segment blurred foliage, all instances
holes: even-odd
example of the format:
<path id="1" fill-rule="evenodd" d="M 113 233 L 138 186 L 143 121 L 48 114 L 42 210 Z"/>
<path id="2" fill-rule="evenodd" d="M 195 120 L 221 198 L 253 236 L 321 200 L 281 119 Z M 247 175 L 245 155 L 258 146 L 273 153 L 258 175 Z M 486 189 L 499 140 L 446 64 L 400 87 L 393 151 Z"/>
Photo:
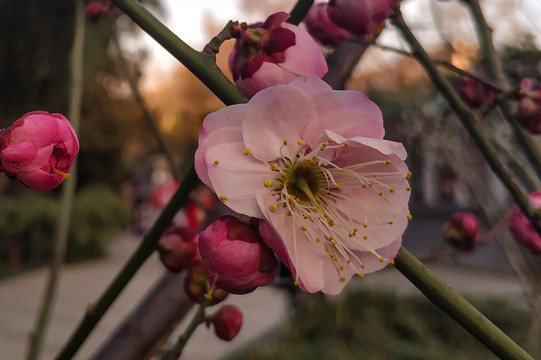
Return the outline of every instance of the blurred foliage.
<path id="1" fill-rule="evenodd" d="M 59 202 L 44 192 L 28 191 L 22 198 L 3 198 L 0 205 L 0 268 L 4 268 L 9 261 L 10 250 L 14 247 L 18 248 L 22 253 L 22 261 L 26 264 L 33 266 L 44 263 L 50 258 L 59 214 Z M 68 239 L 66 261 L 70 262 L 97 257 L 104 255 L 106 244 L 113 239 L 115 234 L 124 229 L 129 223 L 128 211 L 122 199 L 106 185 L 93 185 L 80 192 L 75 196 Z"/>
<path id="2" fill-rule="evenodd" d="M 471 335 L 434 305 L 424 298 L 399 296 L 395 294 L 359 290 L 336 298 L 321 296 L 304 296 L 292 318 L 274 332 L 238 351 L 225 359 L 229 360 L 304 359 L 333 360 L 337 359 L 346 360 L 360 359 L 367 360 L 397 359 L 404 360 L 433 360 L 496 359 L 496 357 Z M 475 306 L 508 335 L 522 345 L 526 344 L 531 317 L 525 309 L 516 308 L 505 300 L 492 300 L 474 301 Z"/>

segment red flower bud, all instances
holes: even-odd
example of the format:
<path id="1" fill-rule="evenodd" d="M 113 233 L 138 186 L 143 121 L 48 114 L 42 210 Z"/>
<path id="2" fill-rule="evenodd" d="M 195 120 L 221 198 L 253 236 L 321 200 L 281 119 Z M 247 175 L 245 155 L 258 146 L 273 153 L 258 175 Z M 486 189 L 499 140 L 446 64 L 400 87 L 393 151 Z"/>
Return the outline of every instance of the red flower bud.
<path id="1" fill-rule="evenodd" d="M 401 0 L 330 0 L 327 9 L 330 20 L 340 27 L 359 37 L 368 37 L 377 34 L 383 27 L 385 21 L 390 14 L 393 8 Z"/>
<path id="2" fill-rule="evenodd" d="M 514 206 L 508 227 L 515 240 L 533 254 L 541 254 L 541 239 L 532 226 L 530 222 L 518 206 Z M 529 197 L 535 206 L 540 207 L 541 205 L 541 191 L 537 191 L 529 194 Z"/>
<path id="3" fill-rule="evenodd" d="M 534 84 L 534 80 L 527 78 L 523 78 L 520 83 L 518 109 L 516 115 L 518 122 L 524 127 L 534 134 L 541 134 L 541 84 Z"/>
<path id="4" fill-rule="evenodd" d="M 471 250 L 480 243 L 479 230 L 479 222 L 476 216 L 473 213 L 459 212 L 452 215 L 443 227 L 443 235 L 445 240 L 455 248 L 462 251 L 467 251 Z"/>
<path id="5" fill-rule="evenodd" d="M 94 23 L 98 22 L 103 16 L 107 14 L 108 10 L 98 1 L 92 1 L 85 7 L 84 12 L 86 18 L 88 22 Z"/>
<path id="6" fill-rule="evenodd" d="M 472 108 L 477 108 L 481 106 L 492 99 L 494 95 L 493 91 L 484 84 L 480 82 L 470 78 L 468 78 L 459 85 L 457 90 L 459 95 L 464 102 Z"/>
<path id="7" fill-rule="evenodd" d="M 208 279 L 203 266 L 201 262 L 198 262 L 188 269 L 184 284 L 186 293 L 195 303 L 201 303 L 210 290 Z M 228 292 L 222 289 L 214 289 L 211 294 L 211 300 L 209 305 L 214 305 L 224 300 L 229 294 Z"/>
<path id="8" fill-rule="evenodd" d="M 198 250 L 198 235 L 187 229 L 175 226 L 166 230 L 160 239 L 157 246 L 160 259 L 167 269 L 173 272 L 178 272 L 196 263 L 199 259 Z"/>
<path id="9" fill-rule="evenodd" d="M 224 305 L 213 315 L 212 320 L 215 330 L 216 335 L 221 339 L 227 341 L 231 341 L 239 332 L 242 326 L 243 317 L 242 313 L 238 307 L 233 305 Z"/>
<path id="10" fill-rule="evenodd" d="M 329 18 L 327 12 L 328 3 L 320 3 L 312 6 L 303 20 L 307 28 L 310 35 L 324 45 L 335 46 L 344 40 L 349 36 L 349 32 L 335 25 Z"/>
<path id="11" fill-rule="evenodd" d="M 69 172 L 79 150 L 79 143 L 75 132 L 69 121 L 62 114 L 51 114 L 41 111 L 36 111 L 25 114 L 8 128 L 0 132 L 0 168 L 8 177 L 18 179 L 27 186 L 41 190 L 49 190 L 59 185 L 66 179 L 70 177 Z"/>
<path id="12" fill-rule="evenodd" d="M 321 78 L 328 70 L 323 54 L 318 46 L 306 31 L 299 27 L 283 22 L 290 16 L 286 13 L 280 12 L 270 16 L 264 23 L 258 23 L 250 25 L 244 30 L 240 27 L 235 28 L 234 35 L 238 37 L 234 48 L 229 58 L 229 65 L 237 86 L 242 93 L 248 97 L 252 97 L 257 92 L 267 87 L 280 84 L 287 83 L 300 76 L 314 75 Z"/>
<path id="13" fill-rule="evenodd" d="M 201 233 L 199 239 L 199 248 L 203 263 L 211 285 L 235 294 L 243 294 L 251 292 L 257 287 L 266 285 L 273 280 L 277 272 L 277 261 L 274 254 L 262 240 L 258 232 L 251 226 L 231 216 L 222 216 L 216 220 Z"/>

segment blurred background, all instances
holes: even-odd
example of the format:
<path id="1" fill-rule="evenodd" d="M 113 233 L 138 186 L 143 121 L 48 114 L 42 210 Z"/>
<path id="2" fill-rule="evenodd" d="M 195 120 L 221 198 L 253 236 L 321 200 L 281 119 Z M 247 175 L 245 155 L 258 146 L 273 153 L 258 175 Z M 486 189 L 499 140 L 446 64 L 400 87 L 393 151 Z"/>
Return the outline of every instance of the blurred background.
<path id="1" fill-rule="evenodd" d="M 152 136 L 140 105 L 135 99 L 119 62 L 119 55 L 112 42 L 117 33 L 130 71 L 173 154 L 173 159 L 182 174 L 190 164 L 202 118 L 223 106 L 195 77 L 126 17 L 116 13 L 106 19 L 87 23 L 85 32 L 83 100 L 79 138 L 82 147 L 78 157 L 77 185 L 66 256 L 66 262 L 88 264 L 110 256 L 120 266 L 152 223 L 178 185 L 167 160 Z M 441 253 L 441 226 L 453 212 L 469 210 L 492 219 L 491 208 L 510 209 L 511 203 L 505 191 L 493 176 L 444 100 L 438 95 L 415 60 L 373 46 L 364 55 L 346 84 L 347 88 L 365 92 L 383 111 L 388 139 L 404 142 L 408 152 L 408 165 L 413 173 L 411 207 L 414 218 L 404 238 L 405 247 L 429 262 L 448 266 L 442 272 L 451 276 L 467 271 L 487 275 L 487 282 L 498 276 L 509 287 L 498 290 L 499 296 L 512 294 L 514 302 L 526 309 L 526 300 L 516 300 L 522 291 L 498 242 L 492 241 L 494 233 L 506 232 L 505 217 L 495 222 L 484 221 L 485 245 L 465 254 L 449 251 Z M 74 31 L 74 2 L 70 0 L 30 1 L 0 1 L 0 128 L 7 127 L 26 112 L 37 110 L 66 113 L 68 108 L 70 72 L 69 64 Z M 0 182 L 0 303 L 12 295 L 11 282 L 32 275 L 50 261 L 59 205 L 59 190 L 45 193 L 29 189 L 2 176 Z M 402 3 L 404 15 L 417 36 L 435 58 L 469 71 L 483 73 L 477 40 L 468 12 L 459 1 L 407 0 Z M 221 1 L 145 0 L 144 5 L 187 43 L 199 50 L 231 19 L 249 22 L 262 21 L 273 12 L 290 10 L 296 4 L 293 0 Z M 513 84 L 523 77 L 539 78 L 541 67 L 541 3 L 536 0 L 483 0 L 487 20 L 494 28 L 494 39 L 508 79 Z M 275 329 L 258 341 L 275 341 L 281 331 L 300 342 L 301 337 L 312 343 L 326 321 L 339 341 L 326 343 L 326 348 L 336 349 L 341 359 L 351 358 L 362 350 L 351 350 L 347 333 L 356 333 L 349 320 L 360 295 L 354 294 L 343 299 L 343 306 L 332 301 L 327 310 L 320 310 L 329 300 L 315 296 L 309 306 L 297 310 L 295 324 L 306 318 L 310 309 L 328 314 L 295 335 Z M 374 359 L 464 359 L 463 355 L 443 356 L 456 344 L 445 340 L 447 326 L 437 328 L 407 322 L 395 328 L 404 347 L 408 340 L 425 339 L 431 334 L 439 334 L 437 342 L 449 345 L 428 354 L 412 350 L 405 356 L 375 352 Z M 526 163 L 524 157 L 516 151 L 507 126 L 493 114 L 483 120 L 482 126 L 520 163 Z M 298 300 L 282 290 L 275 290 L 278 316 L 273 322 L 263 320 L 254 325 L 258 333 L 264 333 L 290 315 L 288 311 Z M 0 344 L 23 338 L 31 325 L 29 319 L 16 335 L 11 331 L 17 319 L 0 316 Z M 518 329 L 530 326 L 529 316 L 512 309 L 500 312 L 509 302 L 485 305 L 502 316 L 503 323 L 514 317 L 519 319 L 508 328 Z M 372 313 L 383 313 L 402 304 L 390 294 L 378 299 L 373 293 L 363 293 L 363 298 L 370 298 Z M 378 44 L 408 50 L 389 25 L 378 38 Z M 234 41 L 226 41 L 221 48 L 216 62 L 228 77 L 227 58 Z M 253 359 L 309 358 L 314 350 L 288 358 L 285 352 L 252 355 Z M 256 350 L 237 345 L 206 356 L 193 355 L 194 359 L 213 359 L 232 349 L 247 353 Z M 457 280 L 466 292 L 473 283 L 465 277 Z M 450 72 L 445 72 L 451 83 L 458 84 L 462 79 Z M 531 266 L 539 266 L 539 260 L 522 252 Z M 24 340 L 17 344 L 15 360 L 24 352 Z M 381 331 L 374 343 L 394 336 Z M 418 299 L 409 299 L 404 304 L 416 309 Z M 162 268 L 156 264 L 149 271 L 161 274 Z M 180 214 L 176 222 L 186 223 L 186 215 Z M 401 317 L 406 308 L 392 314 L 394 318 Z M 150 284 L 145 283 L 138 297 L 148 290 Z M 471 359 L 490 355 L 477 352 Z M 374 349 L 373 343 L 365 343 L 364 348 Z M 523 336 L 524 344 L 533 341 Z M 327 55 L 334 49 L 323 48 Z M 247 318 L 263 314 L 245 314 Z"/>

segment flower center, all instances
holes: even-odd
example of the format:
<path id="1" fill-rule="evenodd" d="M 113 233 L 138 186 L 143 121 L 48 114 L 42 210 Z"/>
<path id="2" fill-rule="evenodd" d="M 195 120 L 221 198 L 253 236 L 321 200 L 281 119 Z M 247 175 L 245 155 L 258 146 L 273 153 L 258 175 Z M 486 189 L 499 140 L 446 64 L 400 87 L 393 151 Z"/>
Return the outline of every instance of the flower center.
<path id="1" fill-rule="evenodd" d="M 324 196 L 326 188 L 326 183 L 325 176 L 322 170 L 313 164 L 308 160 L 302 160 L 298 161 L 294 161 L 284 168 L 282 174 L 278 180 L 281 185 L 278 190 L 283 190 L 284 186 L 288 194 L 294 196 L 298 203 L 304 205 L 315 204 L 320 198 Z"/>

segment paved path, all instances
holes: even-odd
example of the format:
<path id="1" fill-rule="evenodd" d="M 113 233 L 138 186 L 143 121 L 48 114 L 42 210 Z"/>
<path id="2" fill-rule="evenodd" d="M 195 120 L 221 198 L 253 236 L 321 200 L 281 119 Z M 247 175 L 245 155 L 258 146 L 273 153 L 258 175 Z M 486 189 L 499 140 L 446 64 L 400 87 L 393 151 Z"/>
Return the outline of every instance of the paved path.
<path id="1" fill-rule="evenodd" d="M 113 244 L 109 256 L 104 259 L 67 267 L 62 274 L 57 301 L 41 358 L 43 360 L 53 359 L 80 319 L 88 303 L 95 301 L 118 271 L 137 245 L 137 240 L 127 236 Z M 230 343 L 221 341 L 212 334 L 212 329 L 200 326 L 188 344 L 183 356 L 184 360 L 212 360 L 244 344 L 280 323 L 287 315 L 287 296 L 281 291 L 272 287 L 265 287 L 245 296 L 230 296 L 226 302 L 237 304 L 244 312 L 244 325 L 239 336 Z M 1 359 L 12 360 L 24 359 L 29 334 L 34 324 L 36 312 L 40 302 L 47 274 L 45 268 L 17 276 L 0 282 L 0 349 Z M 162 275 L 164 270 L 155 255 L 142 268 L 114 304 L 74 359 L 88 359 L 92 354 L 153 285 Z M 447 264 L 434 267 L 434 271 L 453 288 L 460 292 L 484 294 L 513 295 L 521 294 L 521 290 L 514 276 L 508 272 L 502 271 L 496 272 Z M 393 289 L 399 292 L 418 292 L 400 273 L 391 268 L 354 281 L 355 286 L 364 286 L 377 289 Z M 187 325 L 183 322 L 176 333 Z"/>

